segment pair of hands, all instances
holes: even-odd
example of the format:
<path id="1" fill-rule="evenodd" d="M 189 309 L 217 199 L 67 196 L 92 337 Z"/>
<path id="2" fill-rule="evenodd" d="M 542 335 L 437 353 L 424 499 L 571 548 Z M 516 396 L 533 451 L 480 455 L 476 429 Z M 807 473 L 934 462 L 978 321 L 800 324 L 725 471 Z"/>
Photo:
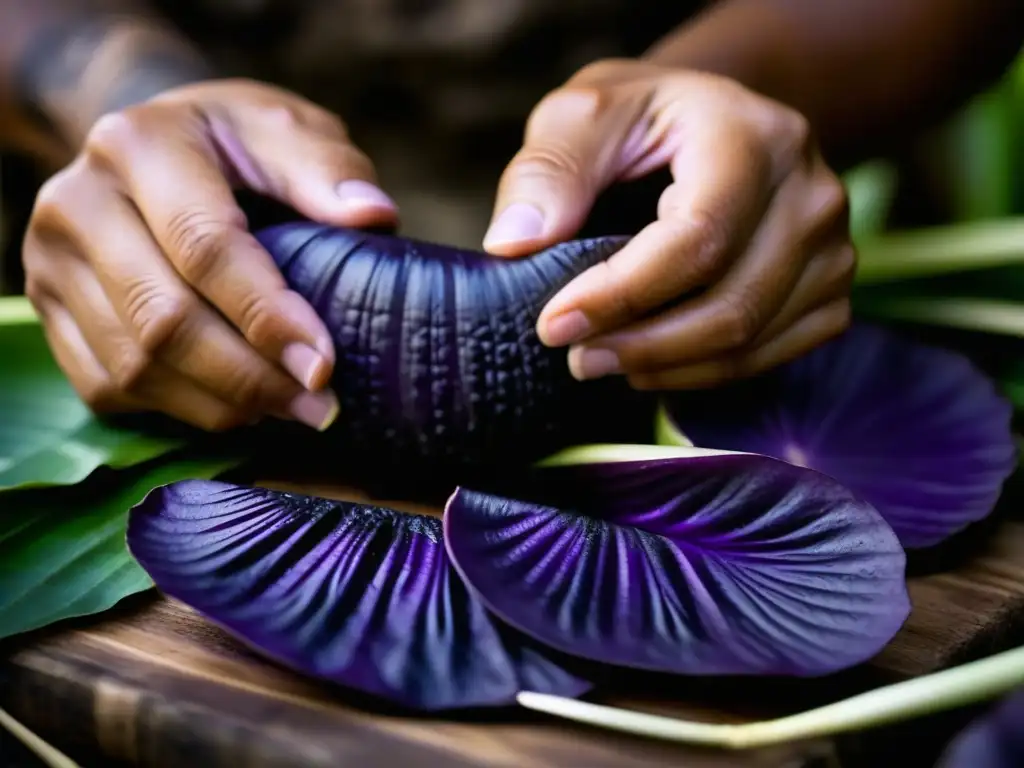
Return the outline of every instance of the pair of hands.
<path id="1" fill-rule="evenodd" d="M 84 400 L 96 411 L 156 410 L 208 430 L 222 430 L 272 414 L 324 429 L 337 415 L 337 400 L 327 385 L 336 355 L 329 333 L 309 305 L 290 289 L 251 233 L 231 191 L 242 184 L 323 223 L 356 227 L 397 222 L 397 208 L 376 185 L 373 163 L 352 144 L 340 119 L 287 91 L 250 81 L 220 81 L 178 88 L 96 122 L 76 159 L 40 189 L 24 244 L 27 295 L 39 313 L 56 359 Z M 849 240 L 844 189 L 816 148 L 802 116 L 723 78 L 627 60 L 592 63 L 542 100 L 529 118 L 523 147 L 503 173 L 485 249 L 501 257 L 519 257 L 575 235 L 600 192 L 615 181 L 633 179 L 668 165 L 674 178 L 659 200 L 658 217 L 617 254 L 579 276 L 549 302 L 538 321 L 539 338 L 549 346 L 569 347 L 569 366 L 578 379 L 623 373 L 640 390 L 703 387 L 760 372 L 803 354 L 847 328 L 855 252 Z M 699 296 L 673 304 L 673 300 L 701 287 Z"/>

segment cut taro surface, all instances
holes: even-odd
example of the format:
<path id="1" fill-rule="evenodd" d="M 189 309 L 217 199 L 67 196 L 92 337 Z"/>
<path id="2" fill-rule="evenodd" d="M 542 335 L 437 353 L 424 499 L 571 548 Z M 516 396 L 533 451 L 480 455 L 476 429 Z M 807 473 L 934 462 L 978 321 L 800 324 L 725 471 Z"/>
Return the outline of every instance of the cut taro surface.
<path id="1" fill-rule="evenodd" d="M 155 489 L 131 511 L 128 533 L 129 550 L 164 594 L 182 601 L 258 651 L 302 673 L 415 708 L 427 710 L 508 705 L 522 688 L 576 697 L 591 686 L 568 672 L 533 640 L 497 622 L 467 590 L 449 562 L 443 543 L 441 521 L 433 517 L 403 514 L 394 510 L 209 481 L 183 481 Z"/>
<path id="2" fill-rule="evenodd" d="M 908 549 L 930 547 L 992 513 L 1004 483 L 1017 465 L 1011 426 L 1012 408 L 987 377 L 965 357 L 951 351 L 919 344 L 876 326 L 859 325 L 815 351 L 764 376 L 712 391 L 666 395 L 659 421 L 659 442 L 677 444 L 683 439 L 705 447 L 764 454 L 820 471 L 838 480 L 878 509 Z"/>
<path id="3" fill-rule="evenodd" d="M 542 469 L 551 484 L 579 503 L 546 506 L 459 489 L 449 500 L 444 518 L 446 545 L 462 577 L 497 616 L 549 646 L 588 659 L 623 666 L 690 675 L 746 674 L 816 676 L 852 666 L 873 656 L 895 635 L 910 611 L 904 576 L 906 557 L 894 533 L 874 509 L 827 476 L 764 456 L 701 449 L 610 445 L 572 449 L 548 459 Z"/>

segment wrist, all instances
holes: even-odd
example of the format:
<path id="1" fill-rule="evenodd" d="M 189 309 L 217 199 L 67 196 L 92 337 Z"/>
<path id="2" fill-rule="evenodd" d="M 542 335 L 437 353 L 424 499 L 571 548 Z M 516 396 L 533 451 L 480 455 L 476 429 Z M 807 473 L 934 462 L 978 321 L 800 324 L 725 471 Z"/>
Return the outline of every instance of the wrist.
<path id="1" fill-rule="evenodd" d="M 793 36 L 784 13 L 780 13 L 773 3 L 762 0 L 732 0 L 716 4 L 661 39 L 644 54 L 644 59 L 658 64 L 714 74 L 729 78 L 758 93 L 785 103 L 791 101 L 788 52 L 791 48 Z"/>
<path id="2" fill-rule="evenodd" d="M 46 30 L 22 58 L 16 82 L 21 102 L 29 113 L 46 123 L 59 138 L 73 147 L 77 147 L 100 116 L 147 100 L 171 88 L 213 78 L 213 69 L 186 40 L 151 18 L 89 15 L 65 19 Z"/>

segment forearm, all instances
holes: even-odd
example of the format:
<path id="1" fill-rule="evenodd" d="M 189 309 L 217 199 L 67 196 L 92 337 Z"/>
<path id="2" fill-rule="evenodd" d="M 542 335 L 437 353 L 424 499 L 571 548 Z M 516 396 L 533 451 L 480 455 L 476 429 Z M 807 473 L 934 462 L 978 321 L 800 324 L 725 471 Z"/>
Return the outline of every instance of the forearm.
<path id="1" fill-rule="evenodd" d="M 1019 23 L 1020 0 L 724 0 L 656 45 L 646 56 L 660 62 L 723 74 L 805 113 L 815 127 L 826 152 L 835 164 L 846 164 L 883 150 L 935 122 L 1004 72 L 1024 42 L 1024 24 Z"/>
<path id="2" fill-rule="evenodd" d="M 92 124 L 103 114 L 144 100 L 166 89 L 209 77 L 212 73 L 198 52 L 140 0 L 0 0 L 0 140 L 10 147 L 30 151 L 44 145 L 73 151 L 82 141 Z"/>

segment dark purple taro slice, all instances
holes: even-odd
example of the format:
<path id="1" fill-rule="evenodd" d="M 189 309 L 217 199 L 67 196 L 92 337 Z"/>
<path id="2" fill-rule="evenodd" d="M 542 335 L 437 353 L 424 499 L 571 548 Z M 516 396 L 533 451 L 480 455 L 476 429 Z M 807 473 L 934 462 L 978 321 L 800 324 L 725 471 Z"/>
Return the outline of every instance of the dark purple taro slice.
<path id="1" fill-rule="evenodd" d="M 668 433 L 673 426 L 695 445 L 764 454 L 829 474 L 876 507 L 908 549 L 930 547 L 989 515 L 996 505 L 1004 483 L 1017 465 L 1011 428 L 1012 408 L 980 370 L 958 353 L 913 342 L 893 332 L 872 325 L 859 325 L 800 359 L 755 379 L 711 391 L 664 395 L 662 442 L 679 442 Z"/>
<path id="2" fill-rule="evenodd" d="M 946 749 L 936 768 L 1019 768 L 1024 765 L 1024 689 L 1020 689 L 998 703 L 959 734 Z"/>
<path id="3" fill-rule="evenodd" d="M 538 643 L 495 620 L 467 590 L 447 559 L 440 519 L 376 507 L 210 481 L 185 481 L 155 489 L 130 512 L 128 548 L 164 594 L 184 602 L 250 646 L 297 671 L 422 710 L 508 705 L 522 688 L 576 697 L 591 686 L 567 672 Z"/>
<path id="4" fill-rule="evenodd" d="M 276 261 L 290 287 L 309 301 L 332 333 L 337 353 L 335 376 L 341 416 L 331 434 L 363 454 L 394 464 L 411 459 L 450 465 L 525 463 L 586 439 L 586 431 L 593 423 L 594 399 L 631 394 L 623 382 L 576 382 L 569 372 L 565 350 L 542 345 L 534 327 L 544 305 L 574 277 L 618 251 L 629 238 L 609 237 L 568 242 L 521 259 L 503 259 L 488 254 L 392 236 L 298 221 L 262 230 L 256 236 Z"/>
<path id="5" fill-rule="evenodd" d="M 546 506 L 459 489 L 446 504 L 445 537 L 450 556 L 466 582 L 497 616 L 551 647 L 595 661 L 650 670 L 693 675 L 756 674 L 806 676 L 822 675 L 863 662 L 881 650 L 906 620 L 910 606 L 904 578 L 905 554 L 893 532 L 873 508 L 827 476 L 764 456 L 687 448 L 607 445 L 571 449 L 543 464 L 554 485 L 571 489 L 580 502 L 574 508 Z"/>

